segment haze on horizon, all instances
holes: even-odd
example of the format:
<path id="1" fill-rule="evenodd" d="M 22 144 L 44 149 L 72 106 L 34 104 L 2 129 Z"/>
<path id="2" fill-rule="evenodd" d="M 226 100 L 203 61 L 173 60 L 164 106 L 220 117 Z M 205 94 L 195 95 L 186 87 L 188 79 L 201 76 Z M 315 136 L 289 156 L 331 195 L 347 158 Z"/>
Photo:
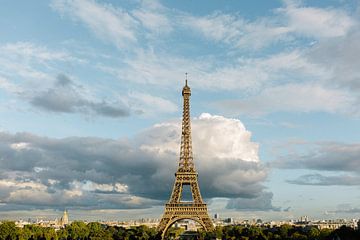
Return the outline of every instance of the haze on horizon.
<path id="1" fill-rule="evenodd" d="M 313 219 L 360 218 L 360 109 L 360 13 L 360 3 L 354 0 L 306 1 L 289 0 L 279 1 L 258 0 L 254 1 L 137 1 L 54 0 L 50 1 L 7 1 L 2 3 L 0 10 L 0 187 L 0 219 L 9 219 L 45 217 L 58 218 L 64 209 L 69 209 L 70 219 L 115 220 L 161 217 L 164 203 L 169 199 L 179 158 L 182 102 L 181 91 L 187 71 L 192 94 L 191 106 L 194 161 L 199 174 L 200 189 L 211 214 L 219 213 L 221 217 L 276 219 L 297 219 L 305 215 Z"/>

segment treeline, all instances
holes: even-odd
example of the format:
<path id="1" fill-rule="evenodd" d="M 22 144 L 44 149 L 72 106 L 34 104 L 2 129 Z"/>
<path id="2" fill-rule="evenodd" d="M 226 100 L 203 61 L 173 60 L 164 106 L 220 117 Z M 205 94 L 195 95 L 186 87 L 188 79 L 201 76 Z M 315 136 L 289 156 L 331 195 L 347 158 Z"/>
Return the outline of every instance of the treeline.
<path id="1" fill-rule="evenodd" d="M 343 226 L 336 230 L 324 229 L 320 230 L 315 227 L 297 227 L 285 224 L 279 227 L 262 227 L 252 226 L 248 227 L 233 225 L 234 226 L 217 227 L 215 231 L 211 233 L 205 232 L 200 233 L 200 239 L 216 239 L 216 238 L 224 240 L 360 240 L 360 231 L 354 229 L 349 227 Z"/>
<path id="2" fill-rule="evenodd" d="M 81 221 L 75 221 L 65 227 L 57 231 L 53 228 L 49 227 L 43 227 L 35 225 L 26 225 L 22 228 L 16 227 L 15 222 L 5 222 L 0 225 L 0 240 L 134 240 L 136 239 L 151 240 L 160 239 L 155 229 L 144 226 L 134 227 L 126 229 L 122 227 L 107 226 L 96 222 L 92 222 L 87 224 Z"/>
<path id="3" fill-rule="evenodd" d="M 56 232 L 54 228 L 42 227 L 35 225 L 27 225 L 22 228 L 17 228 L 14 222 L 3 222 L 0 226 L 0 240 L 133 240 L 137 239 L 142 240 L 156 240 L 161 238 L 154 228 L 149 228 L 145 226 L 133 227 L 126 229 L 122 227 L 107 226 L 96 222 L 86 223 L 79 221 L 75 221 Z M 360 231 L 344 226 L 333 231 L 328 229 L 324 229 L 320 230 L 314 227 L 296 227 L 289 225 L 283 225 L 279 227 L 260 227 L 252 226 L 248 227 L 240 226 L 234 226 L 216 227 L 215 232 L 199 232 L 198 236 L 193 238 L 199 240 L 211 240 L 215 239 L 230 240 L 322 240 L 360 240 Z M 170 228 L 167 235 L 169 239 L 185 239 L 181 237 L 182 229 Z"/>

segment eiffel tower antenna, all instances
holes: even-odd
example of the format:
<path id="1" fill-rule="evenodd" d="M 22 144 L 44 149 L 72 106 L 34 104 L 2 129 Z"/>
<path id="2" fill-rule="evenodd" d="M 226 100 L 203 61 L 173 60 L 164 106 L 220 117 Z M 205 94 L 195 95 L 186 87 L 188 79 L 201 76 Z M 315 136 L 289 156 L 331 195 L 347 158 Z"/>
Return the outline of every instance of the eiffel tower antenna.
<path id="1" fill-rule="evenodd" d="M 212 231 L 214 227 L 208 214 L 207 205 L 203 201 L 200 193 L 200 189 L 198 183 L 198 174 L 195 168 L 193 158 L 191 132 L 190 109 L 190 102 L 191 90 L 187 83 L 187 72 L 186 77 L 185 85 L 182 90 L 183 102 L 182 133 L 181 137 L 180 156 L 178 168 L 177 172 L 175 174 L 175 181 L 169 202 L 165 206 L 165 211 L 159 224 L 157 230 L 162 233 L 162 239 L 164 239 L 167 229 L 174 223 L 182 219 L 190 219 L 196 221 L 203 227 L 205 231 Z M 181 201 L 183 188 L 184 185 L 189 185 L 192 193 L 192 201 Z"/>

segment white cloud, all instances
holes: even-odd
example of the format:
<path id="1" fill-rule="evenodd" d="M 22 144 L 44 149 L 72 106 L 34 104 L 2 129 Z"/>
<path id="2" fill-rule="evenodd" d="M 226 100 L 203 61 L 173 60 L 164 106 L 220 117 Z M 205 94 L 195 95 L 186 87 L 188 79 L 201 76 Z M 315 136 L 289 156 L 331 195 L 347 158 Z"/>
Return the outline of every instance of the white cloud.
<path id="1" fill-rule="evenodd" d="M 294 84 L 281 85 L 265 89 L 258 95 L 253 96 L 243 100 L 226 100 L 216 103 L 219 107 L 226 109 L 228 113 L 236 115 L 238 114 L 261 115 L 273 112 L 324 112 L 345 114 L 358 115 L 359 113 L 356 109 L 356 105 L 357 101 L 356 97 L 346 90 L 326 88 L 318 84 Z"/>
<path id="2" fill-rule="evenodd" d="M 234 161 L 235 164 L 237 160 L 253 162 L 259 162 L 258 149 L 258 144 L 251 141 L 251 133 L 244 126 L 240 120 L 227 118 L 220 116 L 212 115 L 207 113 L 203 113 L 198 118 L 194 118 L 192 122 L 193 142 L 193 150 L 200 165 L 206 167 L 206 166 L 210 158 L 215 158 L 219 161 L 229 162 Z M 144 132 L 140 137 L 143 142 L 140 146 L 144 149 L 162 153 L 171 152 L 178 155 L 179 149 L 179 143 L 181 136 L 181 124 L 177 121 L 172 121 L 154 125 L 154 127 Z"/>
<path id="3" fill-rule="evenodd" d="M 168 113 L 175 112 L 178 110 L 177 105 L 176 105 L 172 102 L 166 99 L 148 94 L 139 92 L 130 92 L 126 98 L 128 99 L 128 105 L 130 105 L 134 110 L 136 112 L 147 115 L 153 115 L 157 113 L 168 112 Z"/>
<path id="4" fill-rule="evenodd" d="M 219 65 L 219 62 L 213 58 L 200 58 L 188 59 L 161 53 L 156 54 L 152 51 L 138 51 L 135 57 L 125 60 L 126 66 L 119 68 L 115 68 L 102 65 L 96 66 L 101 70 L 118 78 L 123 81 L 128 81 L 136 84 L 161 86 L 163 88 L 173 88 L 173 85 L 181 87 L 183 83 L 181 80 L 184 75 L 184 68 L 190 73 L 190 86 L 204 90 L 219 91 L 228 90 L 232 91 L 241 90 L 244 92 L 256 92 L 268 85 L 272 85 L 277 83 L 292 82 L 298 81 L 299 79 L 306 80 L 310 78 L 329 78 L 329 72 L 323 67 L 308 61 L 300 50 L 293 50 L 293 51 L 281 53 L 263 57 L 251 58 L 238 58 L 228 63 Z"/>
<path id="5" fill-rule="evenodd" d="M 294 50 L 289 52 L 284 52 L 260 58 L 241 58 L 234 64 L 212 69 L 206 72 L 205 68 L 203 73 L 196 73 L 195 78 L 199 78 L 198 87 L 216 90 L 240 90 L 248 92 L 257 92 L 266 87 L 288 83 L 302 81 L 304 82 L 315 79 L 325 79 L 329 78 L 329 73 L 325 68 L 314 63 L 309 62 L 299 50 Z"/>
<path id="6" fill-rule="evenodd" d="M 132 13 L 136 18 L 140 20 L 144 27 L 155 33 L 166 33 L 172 31 L 173 29 L 172 25 L 170 21 L 166 15 L 155 11 L 153 11 L 146 9 L 137 9 L 132 12 Z"/>
<path id="7" fill-rule="evenodd" d="M 194 31 L 202 33 L 205 37 L 218 42 L 227 44 L 235 48 L 241 48 L 245 50 L 246 48 L 257 49 L 263 48 L 272 43 L 290 38 L 286 35 L 289 31 L 288 26 L 276 26 L 270 19 L 261 19 L 254 22 L 250 22 L 237 15 L 220 13 L 221 12 L 217 12 L 203 17 L 185 16 L 182 20 L 184 25 L 193 29 Z"/>
<path id="8" fill-rule="evenodd" d="M 173 86 L 176 82 L 180 83 L 178 79 L 174 79 L 174 76 L 184 76 L 184 69 L 188 69 L 189 72 L 197 72 L 197 68 L 200 66 L 204 67 L 207 64 L 192 61 L 185 58 L 177 57 L 171 55 L 163 54 L 156 53 L 152 51 L 138 51 L 135 57 L 130 59 L 126 59 L 125 62 L 127 64 L 126 68 L 120 69 L 116 73 L 121 73 L 120 76 L 131 81 L 144 84 Z"/>
<path id="9" fill-rule="evenodd" d="M 244 161 L 259 162 L 258 149 L 259 148 L 258 144 L 251 141 L 251 132 L 245 129 L 245 128 L 241 121 L 237 119 L 232 119 L 221 116 L 211 115 L 207 113 L 203 113 L 199 117 L 194 119 L 193 128 L 195 133 L 193 138 L 194 142 L 194 147 L 197 151 L 201 159 L 208 159 L 214 157 L 220 159 L 225 159 L 226 161 L 240 159 Z"/>
<path id="10" fill-rule="evenodd" d="M 38 84 L 40 80 L 46 84 L 46 80 L 52 79 L 49 75 L 49 74 L 44 71 L 36 69 L 29 65 L 29 63 L 25 63 L 20 61 L 15 61 L 10 58 L 5 58 L 4 56 L 0 56 L 0 73 L 9 78 L 10 77 L 18 76 L 27 81 L 27 82 L 36 81 Z"/>
<path id="11" fill-rule="evenodd" d="M 316 64 L 327 70 L 329 73 L 326 83 L 330 85 L 343 87 L 356 93 L 360 86 L 360 71 L 359 67 L 360 63 L 358 56 L 360 53 L 360 29 L 358 25 L 352 32 L 343 37 L 320 42 L 309 50 L 306 55 L 309 62 Z"/>
<path id="12" fill-rule="evenodd" d="M 116 8 L 109 4 L 100 4 L 92 0 L 89 1 L 85 0 L 77 0 L 73 1 L 63 0 L 54 0 L 52 3 L 52 7 L 62 14 L 70 15 L 73 19 L 81 21 L 88 27 L 101 39 L 112 42 L 120 49 L 126 47 L 129 43 L 133 43 L 137 41 L 136 34 L 136 30 L 138 23 L 129 13 L 122 9 Z"/>
<path id="13" fill-rule="evenodd" d="M 292 1 L 287 1 L 286 7 L 282 9 L 279 9 L 279 12 L 284 14 L 288 19 L 288 26 L 290 30 L 296 33 L 311 37 L 320 38 L 327 38 L 338 37 L 346 35 L 354 24 L 355 24 L 355 20 L 350 17 L 348 13 L 341 9 L 329 8 L 324 8 L 306 7 L 300 6 Z"/>
<path id="14" fill-rule="evenodd" d="M 11 187 L 19 189 L 28 189 L 30 188 L 36 190 L 46 190 L 46 186 L 40 183 L 32 181 L 29 181 L 19 182 L 14 179 L 0 179 L 0 186 L 4 187 Z"/>
<path id="15" fill-rule="evenodd" d="M 8 79 L 1 76 L 0 77 L 0 89 L 2 89 L 6 91 L 6 92 L 15 93 L 19 93 L 21 92 L 21 88 L 17 85 L 10 82 Z"/>
<path id="16" fill-rule="evenodd" d="M 66 51 L 49 49 L 48 47 L 28 42 L 16 42 L 12 43 L 7 43 L 0 46 L 1 55 L 0 56 L 0 87 L 6 91 L 23 97 L 26 91 L 35 89 L 39 90 L 51 85 L 53 78 L 51 74 L 58 68 L 58 64 L 67 63 L 84 63 L 83 59 L 73 56 Z"/>
<path id="17" fill-rule="evenodd" d="M 76 60 L 81 62 L 81 60 L 72 56 L 66 52 L 62 51 L 54 51 L 49 49 L 44 46 L 40 46 L 30 42 L 16 42 L 14 43 L 8 43 L 0 47 L 0 49 L 4 55 L 11 56 L 13 59 L 17 58 L 22 61 L 26 61 L 33 60 L 44 62 L 49 61 L 72 61 Z"/>
<path id="18" fill-rule="evenodd" d="M 83 182 L 75 181 L 74 181 L 70 184 L 74 187 L 72 188 L 75 189 L 81 192 L 84 191 L 96 192 L 107 193 L 105 192 L 112 193 L 127 193 L 128 191 L 128 186 L 125 184 L 118 183 L 108 184 L 101 184 L 93 182 L 93 181 L 88 180 Z"/>
<path id="19" fill-rule="evenodd" d="M 278 42 L 290 42 L 296 39 L 297 35 L 317 39 L 338 37 L 346 35 L 355 24 L 355 20 L 345 11 L 341 9 L 308 7 L 304 7 L 291 1 L 285 1 L 285 6 L 274 10 L 274 15 L 267 17 L 259 18 L 253 21 L 246 20 L 238 14 L 228 14 L 220 12 L 216 12 L 205 16 L 197 16 L 185 15 L 180 18 L 183 25 L 203 34 L 203 36 L 216 42 L 224 43 L 234 48 L 239 48 L 243 50 L 252 49 L 260 49 Z"/>

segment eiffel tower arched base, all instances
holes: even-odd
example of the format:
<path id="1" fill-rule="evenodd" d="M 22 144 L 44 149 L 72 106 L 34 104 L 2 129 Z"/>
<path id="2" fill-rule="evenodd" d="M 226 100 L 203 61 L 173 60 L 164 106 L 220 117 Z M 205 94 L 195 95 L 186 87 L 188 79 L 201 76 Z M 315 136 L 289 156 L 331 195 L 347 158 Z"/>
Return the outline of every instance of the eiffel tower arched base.
<path id="1" fill-rule="evenodd" d="M 197 222 L 203 227 L 205 231 L 213 231 L 214 227 L 210 218 L 209 217 L 206 204 L 184 203 L 178 203 L 174 204 L 166 204 L 165 208 L 165 212 L 159 224 L 157 229 L 161 234 L 163 240 L 166 232 L 171 225 L 180 220 L 185 219 L 190 219 Z"/>

